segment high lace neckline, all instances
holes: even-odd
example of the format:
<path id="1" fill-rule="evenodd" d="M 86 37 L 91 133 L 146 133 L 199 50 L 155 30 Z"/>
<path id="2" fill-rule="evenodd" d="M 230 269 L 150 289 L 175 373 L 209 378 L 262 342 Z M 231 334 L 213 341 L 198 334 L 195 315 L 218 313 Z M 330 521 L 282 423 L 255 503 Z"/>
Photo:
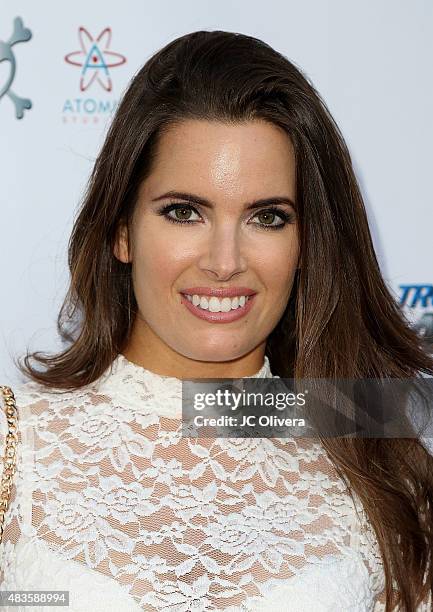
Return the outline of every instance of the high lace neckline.
<path id="1" fill-rule="evenodd" d="M 126 371 L 134 372 L 138 376 L 146 378 L 148 380 L 152 378 L 156 378 L 164 380 L 167 384 L 177 384 L 182 383 L 182 379 L 170 376 L 158 374 L 139 365 L 129 360 L 120 352 L 114 360 L 113 365 L 117 368 Z M 272 377 L 269 359 L 265 354 L 264 358 L 264 362 L 261 368 L 253 375 L 242 377 L 245 378 L 261 378 Z"/>
<path id="2" fill-rule="evenodd" d="M 127 359 L 123 354 L 119 353 L 105 372 L 94 384 L 94 390 L 98 393 L 115 398 L 117 405 L 143 413 L 152 413 L 171 418 L 182 418 L 182 379 L 158 374 L 139 365 Z M 273 378 L 268 357 L 265 354 L 263 366 L 255 374 L 241 378 Z"/>

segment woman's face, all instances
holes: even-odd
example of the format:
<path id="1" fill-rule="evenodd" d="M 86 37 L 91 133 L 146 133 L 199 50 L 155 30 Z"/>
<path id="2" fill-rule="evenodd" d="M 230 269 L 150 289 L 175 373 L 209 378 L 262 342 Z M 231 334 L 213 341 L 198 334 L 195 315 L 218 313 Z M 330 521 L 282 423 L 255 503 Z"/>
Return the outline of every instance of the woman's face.
<path id="1" fill-rule="evenodd" d="M 272 124 L 258 120 L 231 125 L 203 120 L 185 120 L 161 136 L 152 173 L 141 185 L 131 228 L 129 255 L 127 230 L 121 228 L 114 252 L 122 262 L 132 261 L 133 286 L 139 310 L 125 354 L 130 359 L 157 373 L 182 377 L 193 376 L 238 377 L 254 374 L 262 366 L 266 340 L 282 316 L 289 298 L 298 262 L 299 248 L 294 203 L 295 195 L 295 160 L 292 144 L 284 132 Z M 245 287 L 256 293 L 247 302 L 247 313 L 231 321 L 209 320 L 209 310 L 200 310 L 200 306 L 206 306 L 206 298 L 197 307 L 183 296 L 183 291 L 204 286 L 205 292 L 212 289 L 241 287 L 239 294 L 245 295 Z M 220 303 L 233 314 L 237 302 L 227 302 Z M 269 201 L 255 208 L 248 208 L 259 200 Z M 180 206 L 162 213 L 164 208 L 173 203 Z M 218 305 L 213 299 L 212 309 Z M 169 219 L 188 222 L 177 223 Z"/>

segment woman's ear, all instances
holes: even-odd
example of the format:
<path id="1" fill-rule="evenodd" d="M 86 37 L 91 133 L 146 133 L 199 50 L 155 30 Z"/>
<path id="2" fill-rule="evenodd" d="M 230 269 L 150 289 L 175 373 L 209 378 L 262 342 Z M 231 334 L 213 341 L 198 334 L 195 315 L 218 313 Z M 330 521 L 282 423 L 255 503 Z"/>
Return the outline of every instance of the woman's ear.
<path id="1" fill-rule="evenodd" d="M 128 229 L 124 223 L 119 223 L 116 235 L 113 251 L 116 258 L 120 261 L 124 263 L 130 263 L 129 250 Z"/>

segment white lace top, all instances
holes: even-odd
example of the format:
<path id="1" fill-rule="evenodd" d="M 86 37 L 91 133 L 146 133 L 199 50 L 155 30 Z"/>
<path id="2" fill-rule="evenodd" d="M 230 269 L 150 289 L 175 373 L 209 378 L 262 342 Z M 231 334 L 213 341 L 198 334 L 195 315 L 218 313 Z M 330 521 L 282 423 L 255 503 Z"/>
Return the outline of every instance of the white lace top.
<path id="1" fill-rule="evenodd" d="M 359 504 L 357 513 L 351 499 L 317 439 L 295 438 L 189 438 L 181 436 L 181 380 L 157 375 L 119 356 L 97 382 L 75 391 L 51 391 L 31 381 L 14 389 L 19 413 L 19 441 L 15 485 L 6 518 L 3 541 L 0 546 L 1 590 L 69 590 L 69 607 L 9 607 L 4 610 L 68 610 L 72 612 L 149 611 L 184 612 L 226 611 L 361 612 L 383 610 L 384 576 L 377 545 Z M 267 356 L 262 369 L 253 377 L 272 377 Z M 2 454 L 7 425 L 2 411 L 0 437 Z"/>

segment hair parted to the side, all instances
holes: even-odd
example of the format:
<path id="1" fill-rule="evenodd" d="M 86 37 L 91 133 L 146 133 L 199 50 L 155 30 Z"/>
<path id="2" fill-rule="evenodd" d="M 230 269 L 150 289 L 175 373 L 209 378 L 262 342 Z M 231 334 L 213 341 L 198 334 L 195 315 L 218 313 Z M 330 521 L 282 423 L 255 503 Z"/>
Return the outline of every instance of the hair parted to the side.
<path id="1" fill-rule="evenodd" d="M 433 361 L 398 306 L 382 278 L 371 239 L 364 204 L 344 139 L 320 96 L 300 69 L 265 43 L 251 36 L 221 31 L 198 31 L 179 37 L 154 54 L 135 75 L 118 108 L 92 172 L 69 242 L 70 287 L 58 317 L 58 332 L 67 346 L 59 355 L 27 354 L 18 368 L 34 380 L 54 389 L 77 389 L 98 379 L 127 343 L 137 308 L 131 280 L 131 264 L 120 263 L 113 254 L 114 240 L 120 223 L 130 223 L 140 184 L 150 174 L 159 138 L 165 129 L 187 118 L 234 123 L 258 119 L 268 121 L 284 129 L 294 146 L 296 163 L 296 204 L 300 245 L 300 265 L 286 311 L 268 339 L 266 350 L 273 374 L 289 378 L 319 378 L 408 377 L 433 373 Z M 349 488 L 359 496 L 377 536 L 385 569 L 387 592 L 387 612 L 399 604 L 404 612 L 412 612 L 433 590 L 433 460 L 418 439 L 328 438 L 321 440 L 329 457 Z M 30 364 L 30 358 L 45 366 L 43 372 Z"/>

